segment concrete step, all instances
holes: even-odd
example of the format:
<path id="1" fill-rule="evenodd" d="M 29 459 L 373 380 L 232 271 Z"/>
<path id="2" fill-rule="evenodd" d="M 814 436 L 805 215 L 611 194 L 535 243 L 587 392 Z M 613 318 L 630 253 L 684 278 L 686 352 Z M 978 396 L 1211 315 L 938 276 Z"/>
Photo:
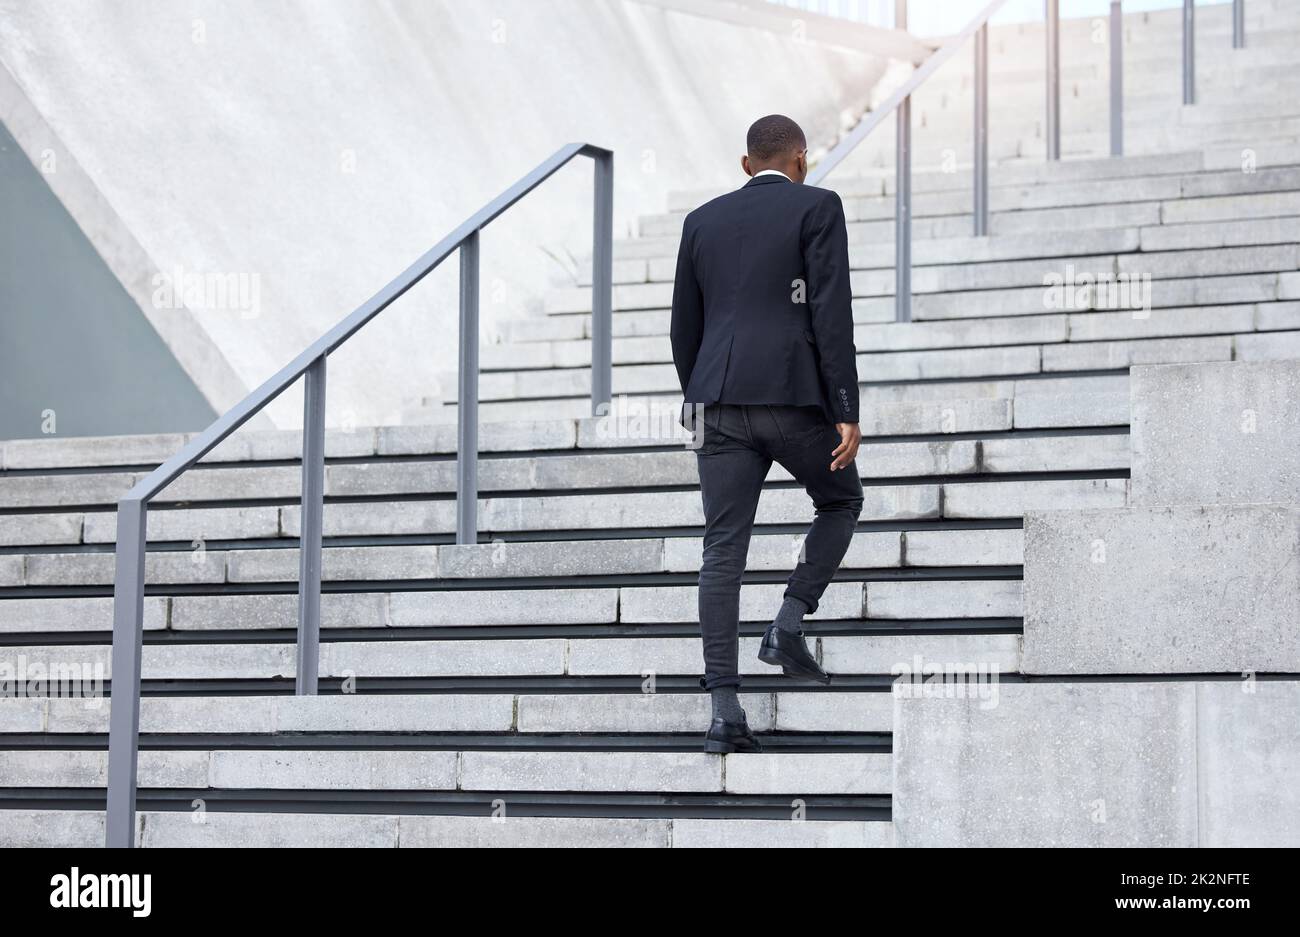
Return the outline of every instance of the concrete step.
<path id="1" fill-rule="evenodd" d="M 674 675 L 694 677 L 702 671 L 700 640 L 696 637 L 668 637 L 403 640 L 325 642 L 321 647 L 320 679 L 332 686 L 356 678 L 479 678 L 490 682 L 502 678 L 619 677 L 637 681 Z M 1020 637 L 1015 634 L 902 634 L 858 636 L 836 634 L 817 637 L 809 633 L 809 646 L 831 674 L 887 675 L 899 663 L 910 663 L 917 654 L 927 661 L 966 661 L 1013 673 L 1019 669 Z M 145 681 L 293 679 L 295 671 L 293 644 L 167 644 L 145 644 L 141 670 Z M 945 611 L 956 611 L 977 626 L 982 620 L 1013 618 L 1021 615 L 1020 581 L 875 582 L 867 600 L 875 619 L 911 619 L 918 610 L 949 618 Z M 107 644 L 13 646 L 0 647 L 0 659 L 17 672 L 33 673 L 36 666 L 76 665 L 111 680 L 111 647 Z M 778 671 L 756 659 L 761 637 L 740 638 L 739 671 L 746 676 L 783 679 Z M 755 604 L 742 595 L 742 617 L 767 619 L 780 604 L 780 588 L 766 590 L 776 600 Z M 268 627 L 259 621 L 244 621 L 245 631 Z"/>
<path id="2" fill-rule="evenodd" d="M 473 545 L 326 547 L 322 555 L 322 580 L 329 582 L 402 581 L 639 575 L 699 571 L 702 542 L 698 536 L 625 540 L 523 541 Z M 289 583 L 299 579 L 299 554 L 295 548 L 244 550 L 205 550 L 198 558 L 188 552 L 153 552 L 146 557 L 145 581 L 149 584 L 219 585 L 229 583 Z M 0 558 L 14 560 L 15 575 L 0 575 L 0 587 L 111 586 L 114 580 L 115 556 L 111 553 L 34 553 Z M 904 565 L 903 531 L 862 531 L 857 534 L 841 567 L 847 569 L 897 568 Z M 985 542 L 963 560 L 962 565 L 1019 565 L 1019 531 L 910 531 L 908 541 L 936 542 L 955 534 L 983 533 Z M 749 570 L 793 570 L 802 544 L 801 535 L 759 534 L 750 542 Z M 1058 447 L 993 449 L 993 459 L 1017 471 L 1039 471 Z M 1108 470 L 1129 459 L 1125 437 L 1099 437 L 1126 444 L 1096 447 L 1089 454 L 1090 464 Z M 972 538 L 962 537 L 960 543 L 974 545 Z"/>
<path id="3" fill-rule="evenodd" d="M 484 459 L 479 463 L 478 484 L 481 492 L 554 491 L 649 486 L 697 486 L 696 453 L 685 448 L 674 451 L 602 452 L 537 457 Z M 445 458 L 434 461 L 375 461 L 326 465 L 325 496 L 375 498 L 388 496 L 455 493 L 455 461 Z M 193 469 L 158 496 L 154 504 L 205 503 L 246 500 L 250 491 L 262 499 L 289 503 L 300 498 L 302 473 L 298 467 L 249 466 L 241 469 Z M 133 473 L 94 473 L 0 476 L 0 508 L 112 507 L 140 475 Z M 979 471 L 975 440 L 874 442 L 867 440 L 859 450 L 857 462 L 860 477 L 867 479 L 963 474 Z M 1072 445 L 1053 450 L 1061 458 L 1053 471 L 1070 472 L 1092 464 L 1088 440 L 1074 440 Z M 1032 449 L 1044 444 L 1039 436 L 1002 441 L 1010 447 Z M 792 481 L 792 476 L 780 464 L 774 464 L 767 478 L 774 483 Z M 868 395 L 873 406 L 892 406 L 886 394 Z M 990 394 L 1015 395 L 1011 381 L 1006 388 L 990 387 Z M 1081 379 L 1066 386 L 1087 388 Z M 976 396 L 965 384 L 960 393 Z"/>
<path id="4" fill-rule="evenodd" d="M 1175 363 L 1232 359 L 1236 347 L 1240 358 L 1262 353 L 1271 347 L 1287 347 L 1294 339 L 1295 309 L 1290 307 L 1261 316 L 1259 321 L 1283 329 L 1269 334 L 1230 331 L 1233 324 L 1254 325 L 1256 318 L 1252 309 L 1237 309 L 1224 321 L 1209 322 L 1212 335 L 1191 337 L 1163 337 L 1185 335 L 1195 323 L 1214 318 L 1213 314 L 1199 320 L 1181 320 L 1176 316 L 1140 318 L 1133 326 L 1120 325 L 1120 316 L 1134 313 L 1117 313 L 1099 327 L 1100 333 L 1162 336 L 1157 338 L 1128 341 L 1057 341 L 1049 343 L 1014 345 L 974 345 L 968 348 L 866 352 L 857 354 L 858 374 L 874 382 L 900 382 L 941 379 L 958 380 L 1022 376 L 1060 371 L 1112 370 L 1136 364 Z M 495 372 L 481 389 L 486 399 L 496 402 L 525 398 L 548 399 L 585 396 L 590 385 L 590 371 L 583 369 Z M 619 395 L 674 394 L 679 384 L 675 370 L 670 364 L 652 365 L 623 365 L 614 367 L 614 392 Z M 1038 329 L 1064 336 L 1067 327 L 1062 320 L 1039 316 Z M 1028 340 L 1034 341 L 1033 319 L 1022 322 Z M 503 407 L 493 413 L 528 413 Z M 1003 331 L 1008 338 L 1014 338 L 1014 331 Z"/>
<path id="5" fill-rule="evenodd" d="M 773 794 L 888 794 L 892 759 L 888 753 L 802 753 L 715 755 L 699 752 L 440 751 L 220 750 L 142 751 L 138 760 L 140 789 L 250 790 L 459 791 L 527 791 Z M 106 786 L 107 751 L 11 751 L 0 766 L 0 786 L 7 788 L 96 788 Z"/>
<path id="6" fill-rule="evenodd" d="M 143 696 L 140 729 L 143 735 L 179 734 L 190 735 L 241 734 L 253 736 L 312 733 L 437 733 L 460 732 L 537 734 L 542 733 L 696 733 L 709 722 L 710 704 L 706 693 L 647 692 L 643 693 L 565 693 L 561 694 L 503 693 L 390 695 L 362 694 L 323 696 Z M 759 732 L 891 732 L 893 701 L 889 692 L 788 691 L 740 694 L 750 727 Z M 108 732 L 111 698 L 92 708 L 82 699 L 25 698 L 9 700 L 0 712 L 0 734 L 47 732 L 53 735 L 103 735 Z"/>
<path id="7" fill-rule="evenodd" d="M 850 820 L 792 822 L 788 820 L 734 819 L 567 817 L 512 815 L 504 817 L 417 815 L 207 812 L 199 824 L 188 811 L 167 812 L 143 811 L 137 816 L 137 846 L 152 848 L 404 847 L 602 848 L 835 847 L 848 848 L 893 847 L 893 831 L 890 822 Z M 0 846 L 38 848 L 103 846 L 104 816 L 103 811 L 4 809 L 0 826 Z"/>
<path id="8" fill-rule="evenodd" d="M 854 331 L 854 344 L 864 351 L 897 351 L 1097 340 L 1103 337 L 1147 337 L 1246 332 L 1258 329 L 1296 328 L 1300 323 L 1300 303 L 1289 301 L 1271 304 L 1243 304 L 1162 308 L 1149 313 L 1146 309 L 1076 312 L 1069 315 L 1051 312 L 1045 303 L 1040 308 L 1040 315 L 999 318 L 995 316 L 963 319 L 859 324 Z M 588 341 L 492 346 L 484 349 L 481 359 L 486 370 L 507 373 L 526 370 L 564 369 L 590 366 L 591 347 Z M 667 334 L 630 339 L 613 340 L 614 365 L 671 363 L 672 350 Z M 484 376 L 486 381 L 501 380 Z"/>

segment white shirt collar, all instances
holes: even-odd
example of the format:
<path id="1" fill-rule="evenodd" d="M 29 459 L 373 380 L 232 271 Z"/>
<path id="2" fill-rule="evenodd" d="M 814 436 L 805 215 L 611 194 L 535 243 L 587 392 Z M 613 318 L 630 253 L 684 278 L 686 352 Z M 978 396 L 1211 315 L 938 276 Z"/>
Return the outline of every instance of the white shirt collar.
<path id="1" fill-rule="evenodd" d="M 793 180 L 788 176 L 782 172 L 772 169 L 766 169 L 768 170 L 763 170 L 755 174 L 753 178 L 757 178 L 766 175 L 780 175 L 788 181 L 793 182 Z"/>

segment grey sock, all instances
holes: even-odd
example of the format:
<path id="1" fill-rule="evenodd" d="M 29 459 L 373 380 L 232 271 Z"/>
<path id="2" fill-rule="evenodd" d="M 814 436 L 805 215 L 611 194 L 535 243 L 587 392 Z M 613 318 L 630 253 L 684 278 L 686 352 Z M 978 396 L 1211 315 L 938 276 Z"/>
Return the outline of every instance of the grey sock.
<path id="1" fill-rule="evenodd" d="M 710 689 L 714 719 L 720 717 L 729 723 L 737 723 L 745 721 L 746 715 L 738 700 L 736 686 L 725 685 Z"/>
<path id="2" fill-rule="evenodd" d="M 805 603 L 795 597 L 786 597 L 774 621 L 775 626 L 784 631 L 796 633 L 802 629 L 802 618 L 811 610 Z"/>

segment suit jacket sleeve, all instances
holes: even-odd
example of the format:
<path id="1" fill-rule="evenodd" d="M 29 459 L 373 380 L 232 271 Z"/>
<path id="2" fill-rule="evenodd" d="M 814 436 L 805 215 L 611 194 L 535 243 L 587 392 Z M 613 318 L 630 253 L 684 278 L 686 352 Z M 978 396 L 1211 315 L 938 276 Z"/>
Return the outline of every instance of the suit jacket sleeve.
<path id="1" fill-rule="evenodd" d="M 674 361 L 682 391 L 685 392 L 697 359 L 702 340 L 704 323 L 703 297 L 695 272 L 691 247 L 691 227 L 689 223 L 684 224 L 677 263 L 671 310 L 670 334 Z"/>
<path id="2" fill-rule="evenodd" d="M 806 218 L 803 242 L 810 319 L 816 342 L 823 384 L 837 422 L 859 422 L 859 396 L 853 328 L 847 230 L 841 199 L 837 193 L 830 192 Z"/>

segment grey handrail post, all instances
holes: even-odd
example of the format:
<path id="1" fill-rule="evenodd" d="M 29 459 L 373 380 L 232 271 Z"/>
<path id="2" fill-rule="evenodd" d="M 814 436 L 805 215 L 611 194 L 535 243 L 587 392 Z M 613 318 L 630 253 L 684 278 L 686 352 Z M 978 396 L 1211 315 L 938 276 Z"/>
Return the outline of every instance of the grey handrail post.
<path id="1" fill-rule="evenodd" d="M 986 22 L 979 29 L 974 39 L 974 137 L 973 168 L 973 232 L 976 237 L 988 235 L 989 217 L 988 188 L 988 30 Z"/>
<path id="2" fill-rule="evenodd" d="M 110 679 L 111 688 L 106 817 L 106 846 L 110 848 L 130 848 L 134 847 L 136 806 L 138 738 L 143 627 L 143 596 L 146 538 L 147 504 L 142 498 L 126 497 L 118 503 L 113 634 Z"/>
<path id="3" fill-rule="evenodd" d="M 1046 159 L 1051 160 L 1060 160 L 1060 58 L 1059 35 L 1059 0 L 1045 0 L 1046 81 Z"/>
<path id="4" fill-rule="evenodd" d="M 898 104 L 896 124 L 896 207 L 895 211 L 896 283 L 895 289 L 896 321 L 905 322 L 911 319 L 911 256 L 912 252 L 911 231 L 912 200 L 911 177 L 911 137 L 910 94 Z M 895 0 L 895 29 L 907 30 L 907 0 Z"/>
<path id="5" fill-rule="evenodd" d="M 1123 152 L 1123 28 L 1121 0 L 1111 0 L 1109 16 L 1109 28 L 1110 114 L 1110 156 L 1121 156 Z"/>
<path id="6" fill-rule="evenodd" d="M 1184 0 L 1182 24 L 1183 26 L 1182 61 L 1183 105 L 1195 105 L 1195 16 L 1193 0 Z"/>
<path id="7" fill-rule="evenodd" d="M 459 246 L 460 275 L 459 298 L 458 450 L 457 455 L 456 544 L 473 544 L 477 542 L 477 471 L 479 307 L 479 232 L 475 230 L 468 234 Z"/>
<path id="8" fill-rule="evenodd" d="M 326 356 L 322 355 L 311 364 L 304 374 L 304 408 L 301 507 L 299 548 L 300 556 L 299 607 L 297 645 L 296 692 L 300 695 L 316 695 L 318 689 L 322 555 L 325 434 Z"/>
<path id="9" fill-rule="evenodd" d="M 594 156 L 593 266 L 592 271 L 592 366 L 591 379 L 593 416 L 600 416 L 612 401 L 612 322 L 613 152 L 605 151 Z"/>
<path id="10" fill-rule="evenodd" d="M 1244 6 L 1244 0 L 1233 0 L 1232 9 L 1233 30 L 1232 35 L 1232 48 L 1237 49 L 1244 48 L 1246 44 L 1245 37 Z"/>

